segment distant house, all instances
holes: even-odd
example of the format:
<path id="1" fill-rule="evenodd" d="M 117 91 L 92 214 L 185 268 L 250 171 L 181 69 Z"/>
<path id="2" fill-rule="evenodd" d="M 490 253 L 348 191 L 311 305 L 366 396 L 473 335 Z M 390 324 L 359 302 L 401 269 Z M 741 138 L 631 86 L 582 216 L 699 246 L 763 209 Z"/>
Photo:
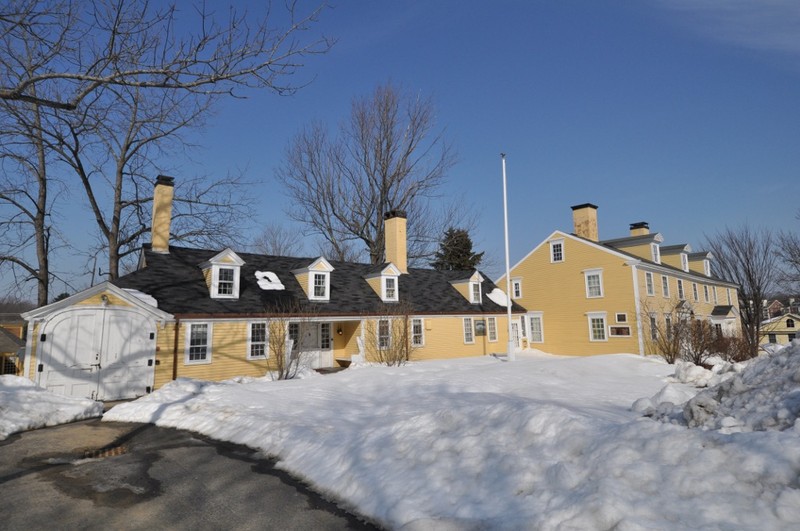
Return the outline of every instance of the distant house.
<path id="1" fill-rule="evenodd" d="M 9 330 L 13 327 L 0 326 L 0 375 L 4 375 L 8 374 L 15 375 L 19 373 L 21 369 L 19 356 L 20 350 L 24 347 L 25 343 L 19 335 Z"/>
<path id="2" fill-rule="evenodd" d="M 790 313 L 777 316 L 763 322 L 761 328 L 761 345 L 765 345 L 769 344 L 783 346 L 790 344 L 793 340 L 797 338 L 800 331 L 800 318 L 799 314 Z"/>
<path id="3" fill-rule="evenodd" d="M 632 223 L 629 236 L 607 240 L 599 240 L 597 206 L 588 203 L 573 207 L 573 233 L 556 230 L 510 269 L 512 299 L 527 309 L 527 324 L 524 335 L 529 346 L 554 354 L 585 355 L 625 352 L 642 354 L 653 353 L 655 335 L 668 330 L 677 319 L 703 319 L 711 323 L 721 335 L 731 335 L 739 331 L 738 286 L 715 277 L 711 273 L 712 255 L 706 252 L 693 252 L 688 244 L 662 246 L 663 238 L 660 233 L 651 233 L 646 222 Z M 505 286 L 505 275 L 496 284 Z"/>
<path id="4" fill-rule="evenodd" d="M 62 394 L 109 400 L 143 395 L 178 377 L 220 380 L 242 375 L 259 377 L 275 367 L 276 355 L 300 356 L 316 369 L 348 364 L 354 359 L 372 360 L 400 341 L 409 346 L 414 360 L 486 355 L 507 349 L 506 295 L 479 271 L 439 271 L 407 267 L 405 212 L 389 212 L 385 219 L 386 263 L 375 265 L 330 261 L 323 257 L 277 257 L 237 252 L 232 249 L 195 249 L 169 245 L 173 179 L 161 176 L 155 187 L 152 244 L 144 246 L 137 271 L 24 314 L 29 329 L 24 374 L 40 385 Z M 285 333 L 289 352 L 276 354 L 270 347 L 269 336 Z M 518 330 L 525 309 L 514 304 L 514 319 Z M 399 330 L 390 325 L 400 318 L 404 326 Z"/>

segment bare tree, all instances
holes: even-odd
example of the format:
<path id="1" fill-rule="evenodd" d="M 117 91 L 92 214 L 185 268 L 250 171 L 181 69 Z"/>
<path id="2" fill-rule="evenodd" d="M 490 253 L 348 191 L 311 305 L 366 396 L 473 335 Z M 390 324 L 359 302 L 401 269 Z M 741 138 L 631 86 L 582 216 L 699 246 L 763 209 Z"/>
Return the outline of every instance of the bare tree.
<path id="1" fill-rule="evenodd" d="M 410 305 L 402 303 L 384 305 L 383 310 L 380 315 L 364 320 L 364 348 L 365 358 L 369 361 L 374 361 L 389 366 L 399 366 L 409 362 L 415 349 L 412 338 L 414 332 Z"/>
<path id="2" fill-rule="evenodd" d="M 779 268 L 775 237 L 769 229 L 755 230 L 745 225 L 737 229 L 727 228 L 712 237 L 706 236 L 706 248 L 715 256 L 714 271 L 723 279 L 736 283 L 740 286 L 738 293 L 743 336 L 749 347 L 750 357 L 757 356 L 761 336 L 762 302 L 774 289 L 779 273 Z"/>
<path id="3" fill-rule="evenodd" d="M 295 378 L 301 369 L 310 365 L 308 354 L 304 352 L 301 342 L 309 328 L 320 326 L 316 313 L 308 311 L 295 302 L 291 302 L 278 305 L 279 310 L 268 322 L 269 331 L 267 341 L 270 359 L 268 366 L 268 373 L 276 380 L 285 380 Z"/>
<path id="4" fill-rule="evenodd" d="M 795 292 L 800 286 L 800 236 L 798 233 L 789 231 L 781 231 L 778 235 L 778 243 L 777 248 L 779 256 L 783 263 L 784 267 L 780 281 L 785 285 L 785 289 L 791 292 Z M 800 221 L 800 213 L 795 217 Z"/>
<path id="5" fill-rule="evenodd" d="M 251 246 L 254 252 L 264 254 L 278 256 L 295 256 L 299 254 L 303 247 L 303 235 L 300 230 L 293 226 L 287 226 L 276 223 L 270 223 L 265 225 L 261 233 L 256 237 Z"/>
<path id="6" fill-rule="evenodd" d="M 448 224 L 463 226 L 458 220 L 448 219 L 442 227 L 431 213 L 430 201 L 435 198 L 447 172 L 455 161 L 454 152 L 441 133 L 434 130 L 434 109 L 431 101 L 402 91 L 390 84 L 376 88 L 370 96 L 353 100 L 349 121 L 341 125 L 337 136 L 332 136 L 323 124 L 313 124 L 295 136 L 287 149 L 284 163 L 277 171 L 278 178 L 286 187 L 292 206 L 286 213 L 326 241 L 335 255 L 346 255 L 347 247 L 356 243 L 364 249 L 371 263 L 382 263 L 384 259 L 384 213 L 394 210 L 405 210 L 408 217 L 408 253 L 410 261 L 430 256 L 438 238 Z"/>
<path id="7" fill-rule="evenodd" d="M 189 91 L 197 93 L 239 95 L 238 88 L 265 88 L 280 93 L 290 93 L 298 87 L 289 81 L 307 56 L 326 52 L 333 42 L 323 38 L 303 42 L 298 38 L 314 24 L 324 5 L 301 14 L 291 0 L 281 25 L 276 22 L 277 16 L 269 10 L 261 16 L 231 8 L 220 12 L 208 11 L 205 3 L 182 12 L 177 3 L 163 5 L 140 0 L 129 1 L 111 0 L 80 1 L 68 0 L 8 0 L 0 9 L 0 99 L 35 104 L 65 110 L 74 110 L 100 87 L 108 86 Z M 35 61 L 22 66 L 18 60 L 20 49 L 32 50 Z"/>

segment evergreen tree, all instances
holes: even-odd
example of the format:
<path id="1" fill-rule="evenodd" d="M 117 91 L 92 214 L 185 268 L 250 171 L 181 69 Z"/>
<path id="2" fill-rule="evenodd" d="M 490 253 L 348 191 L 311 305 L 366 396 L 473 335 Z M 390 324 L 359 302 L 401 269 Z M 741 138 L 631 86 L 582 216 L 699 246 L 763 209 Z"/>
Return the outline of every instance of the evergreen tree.
<path id="1" fill-rule="evenodd" d="M 478 253 L 473 253 L 473 243 L 466 229 L 456 229 L 452 227 L 446 230 L 438 251 L 435 253 L 435 260 L 431 262 L 431 266 L 438 270 L 469 270 L 476 269 L 483 258 L 484 252 Z"/>

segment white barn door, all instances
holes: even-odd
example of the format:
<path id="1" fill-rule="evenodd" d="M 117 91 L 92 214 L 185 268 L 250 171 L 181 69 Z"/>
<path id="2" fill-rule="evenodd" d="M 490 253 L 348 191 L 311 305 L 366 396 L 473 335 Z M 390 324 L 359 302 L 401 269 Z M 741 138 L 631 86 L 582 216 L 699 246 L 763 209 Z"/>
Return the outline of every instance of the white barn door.
<path id="1" fill-rule="evenodd" d="M 56 315 L 43 326 L 40 341 L 42 356 L 37 362 L 38 384 L 56 393 L 69 396 L 108 400 L 131 398 L 144 395 L 153 385 L 155 350 L 155 325 L 152 319 L 132 309 L 114 307 L 110 308 L 70 308 Z"/>

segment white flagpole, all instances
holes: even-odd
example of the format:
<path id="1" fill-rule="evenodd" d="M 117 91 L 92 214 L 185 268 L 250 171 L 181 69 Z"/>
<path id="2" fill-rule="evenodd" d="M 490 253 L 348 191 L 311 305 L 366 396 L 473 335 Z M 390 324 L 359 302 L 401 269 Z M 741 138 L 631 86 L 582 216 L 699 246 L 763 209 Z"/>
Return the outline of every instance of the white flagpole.
<path id="1" fill-rule="evenodd" d="M 501 152 L 502 166 L 503 188 L 504 224 L 505 252 L 506 280 L 507 310 L 507 331 L 508 335 L 507 350 L 507 357 L 509 361 L 515 361 L 515 347 L 512 335 L 512 310 L 511 289 L 510 272 L 509 249 L 509 237 L 508 224 L 507 201 L 506 170 L 505 154 Z"/>

